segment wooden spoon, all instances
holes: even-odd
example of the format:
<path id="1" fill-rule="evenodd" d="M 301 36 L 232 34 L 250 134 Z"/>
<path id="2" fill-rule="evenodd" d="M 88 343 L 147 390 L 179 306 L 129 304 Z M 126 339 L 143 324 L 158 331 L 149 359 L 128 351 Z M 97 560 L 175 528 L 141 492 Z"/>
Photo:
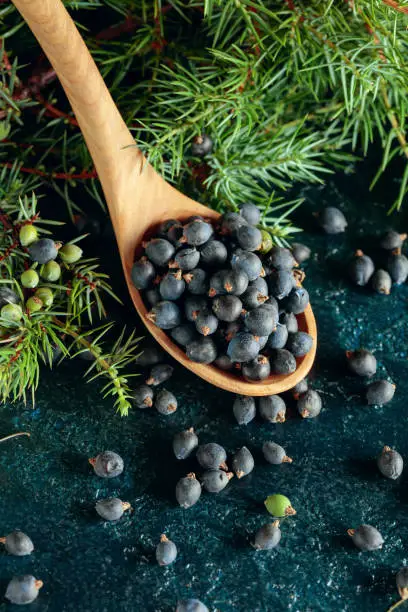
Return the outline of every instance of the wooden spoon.
<path id="1" fill-rule="evenodd" d="M 167 335 L 146 318 L 147 310 L 138 291 L 134 287 L 131 280 L 131 270 L 136 250 L 147 231 L 165 219 L 172 218 L 183 220 L 192 215 L 198 214 L 214 221 L 219 217 L 218 213 L 198 203 L 179 192 L 166 182 L 145 159 L 116 107 L 102 78 L 74 23 L 60 0 L 12 0 L 26 21 L 48 57 L 62 84 L 83 134 L 103 188 L 113 225 L 128 288 L 134 304 L 147 329 L 167 352 L 184 366 L 215 386 L 239 394 L 258 396 L 280 393 L 291 388 L 308 374 L 315 358 L 317 330 L 314 317 L 310 306 L 298 318 L 299 328 L 311 334 L 314 339 L 313 349 L 304 357 L 298 360 L 297 370 L 289 376 L 272 376 L 267 380 L 254 384 L 245 381 L 235 374 L 224 372 L 213 366 L 197 364 L 189 360 L 181 349 L 173 343 Z"/>

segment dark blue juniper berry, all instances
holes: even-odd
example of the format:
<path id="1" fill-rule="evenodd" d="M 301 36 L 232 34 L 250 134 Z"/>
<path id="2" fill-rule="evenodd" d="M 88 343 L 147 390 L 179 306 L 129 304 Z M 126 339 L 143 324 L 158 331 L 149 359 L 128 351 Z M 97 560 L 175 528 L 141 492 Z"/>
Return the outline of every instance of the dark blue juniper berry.
<path id="1" fill-rule="evenodd" d="M 280 396 L 276 395 L 270 395 L 268 396 L 262 396 L 259 401 L 259 412 L 261 417 L 267 421 L 273 423 L 284 423 L 286 416 L 286 406 L 284 400 Z"/>
<path id="2" fill-rule="evenodd" d="M 185 281 L 183 280 L 181 270 L 175 273 L 171 272 L 167 273 L 160 282 L 159 286 L 159 290 L 161 295 L 162 300 L 172 300 L 174 301 L 179 299 L 183 293 L 185 289 Z"/>
<path id="3" fill-rule="evenodd" d="M 167 240 L 168 240 L 177 248 L 181 247 L 183 243 L 183 231 L 184 229 L 182 224 L 178 222 L 177 226 L 176 224 L 171 227 L 168 231 L 167 236 Z"/>
<path id="4" fill-rule="evenodd" d="M 196 268 L 188 272 L 183 275 L 183 278 L 187 285 L 187 289 L 191 294 L 196 295 L 202 295 L 206 294 L 208 290 L 208 285 L 207 274 L 202 268 Z"/>
<path id="5" fill-rule="evenodd" d="M 257 287 L 252 286 L 248 286 L 247 290 L 243 294 L 241 297 L 242 302 L 245 309 L 250 310 L 256 308 L 261 305 L 265 303 L 269 299 L 267 294 L 262 294 Z"/>
<path id="6" fill-rule="evenodd" d="M 200 252 L 194 247 L 184 247 L 177 251 L 173 261 L 169 263 L 169 268 L 178 268 L 183 271 L 189 271 L 197 267 L 200 260 Z"/>
<path id="7" fill-rule="evenodd" d="M 132 395 L 132 399 L 133 403 L 137 408 L 141 409 L 150 408 L 153 404 L 153 397 L 154 393 L 150 386 L 146 385 L 147 384 L 142 384 L 133 391 Z"/>
<path id="8" fill-rule="evenodd" d="M 288 333 L 296 333 L 298 330 L 298 324 L 296 316 L 291 312 L 289 312 L 281 311 L 279 315 L 279 322 L 284 325 L 286 326 Z"/>
<path id="9" fill-rule="evenodd" d="M 358 349 L 354 351 L 346 351 L 347 364 L 349 368 L 353 373 L 363 377 L 369 377 L 373 376 L 376 372 L 377 368 L 377 361 L 375 356 L 369 351 L 365 349 Z"/>
<path id="10" fill-rule="evenodd" d="M 0 537 L 0 543 L 4 544 L 6 551 L 10 554 L 16 556 L 25 556 L 30 554 L 34 551 L 34 546 L 32 541 L 28 535 L 19 530 L 15 530 L 7 535 L 6 537 Z"/>
<path id="11" fill-rule="evenodd" d="M 174 413 L 177 409 L 177 400 L 174 394 L 165 389 L 158 392 L 154 402 L 154 406 L 159 413 L 163 415 L 168 415 Z"/>
<path id="12" fill-rule="evenodd" d="M 218 327 L 218 318 L 214 315 L 210 313 L 200 313 L 195 321 L 196 328 L 199 333 L 205 336 L 209 335 L 214 334 Z M 234 297 L 232 296 L 222 296 L 225 297 Z"/>
<path id="13" fill-rule="evenodd" d="M 366 392 L 366 398 L 369 405 L 377 405 L 381 406 L 391 401 L 395 393 L 396 385 L 393 384 L 385 380 L 380 380 L 373 382 L 367 387 Z"/>
<path id="14" fill-rule="evenodd" d="M 210 267 L 220 267 L 224 265 L 227 260 L 228 256 L 228 252 L 226 247 L 222 241 L 216 240 L 210 240 L 200 248 L 201 264 Z"/>
<path id="15" fill-rule="evenodd" d="M 169 565 L 175 561 L 177 556 L 177 549 L 176 545 L 163 534 L 160 538 L 160 543 L 157 545 L 155 553 L 156 559 L 160 566 L 165 566 Z"/>
<path id="16" fill-rule="evenodd" d="M 259 349 L 260 351 L 266 347 L 269 337 L 270 336 L 255 336 L 259 346 Z"/>
<path id="17" fill-rule="evenodd" d="M 185 241 L 191 246 L 200 246 L 206 243 L 211 237 L 213 233 L 213 229 L 210 223 L 200 219 L 198 219 L 190 222 L 184 226 L 183 237 Z"/>
<path id="18" fill-rule="evenodd" d="M 244 225 L 239 228 L 236 233 L 236 238 L 240 247 L 247 251 L 255 251 L 260 249 L 262 242 L 262 235 L 261 231 L 257 228 L 253 226 L 249 225 Z"/>
<path id="19" fill-rule="evenodd" d="M 311 390 L 313 389 L 308 389 L 306 392 L 300 395 L 297 401 L 297 408 L 300 415 L 304 418 L 314 418 L 320 414 L 322 406 L 322 402 L 320 396 L 317 391 Z"/>
<path id="20" fill-rule="evenodd" d="M 228 212 L 221 216 L 220 223 L 220 235 L 233 235 L 242 225 L 247 225 L 247 221 L 239 213 L 233 212 Z"/>
<path id="21" fill-rule="evenodd" d="M 115 452 L 107 450 L 99 454 L 95 457 L 88 460 L 92 466 L 96 474 L 101 477 L 108 478 L 113 478 L 118 476 L 122 473 L 124 468 L 124 464 L 123 460 L 120 455 Z"/>
<path id="22" fill-rule="evenodd" d="M 44 583 L 40 580 L 37 580 L 33 575 L 23 575 L 21 576 L 15 576 L 8 584 L 6 591 L 5 596 L 12 604 L 21 605 L 25 605 L 30 604 L 38 597 L 39 591 L 42 587 Z"/>
<path id="23" fill-rule="evenodd" d="M 278 270 L 291 270 L 297 263 L 294 258 L 290 250 L 286 248 L 282 247 L 275 246 L 269 253 L 267 258 L 267 262 L 274 268 Z"/>
<path id="24" fill-rule="evenodd" d="M 238 479 L 248 475 L 253 471 L 254 467 L 254 459 L 251 453 L 248 448 L 244 446 L 234 454 L 232 461 L 232 469 Z"/>
<path id="25" fill-rule="evenodd" d="M 214 366 L 215 365 L 220 369 L 224 371 L 229 371 L 233 370 L 234 366 L 234 365 L 230 358 L 225 354 L 220 354 L 214 362 Z"/>
<path id="26" fill-rule="evenodd" d="M 350 537 L 357 548 L 362 551 L 372 551 L 376 550 L 381 549 L 384 543 L 383 537 L 378 530 L 374 527 L 370 525 L 363 524 L 356 529 L 348 529 L 347 532 Z"/>
<path id="27" fill-rule="evenodd" d="M 248 312 L 244 317 L 245 326 L 252 334 L 259 336 L 269 336 L 276 327 L 278 322 L 278 310 L 273 308 L 266 304 L 261 306 Z"/>
<path id="28" fill-rule="evenodd" d="M 174 370 L 173 366 L 166 364 L 157 364 L 151 369 L 150 374 L 146 382 L 147 385 L 156 386 L 164 382 L 170 378 L 173 374 Z"/>
<path id="29" fill-rule="evenodd" d="M 221 470 L 213 469 L 215 470 L 209 470 L 204 472 L 201 477 L 202 485 L 207 492 L 213 493 L 217 493 L 223 490 L 227 485 L 229 481 L 233 476 L 233 472 L 228 472 Z"/>
<path id="30" fill-rule="evenodd" d="M 175 455 L 177 459 L 181 460 L 185 459 L 190 456 L 193 451 L 198 447 L 198 438 L 195 433 L 193 428 L 189 428 L 189 429 L 175 434 L 173 438 L 173 450 Z"/>
<path id="31" fill-rule="evenodd" d="M 398 572 L 396 576 L 396 581 L 398 592 L 402 601 L 406 601 L 408 598 L 408 567 L 402 567 Z"/>
<path id="32" fill-rule="evenodd" d="M 233 295 L 222 295 L 214 298 L 212 305 L 212 309 L 217 318 L 221 321 L 228 322 L 233 322 L 237 320 L 240 316 L 242 311 L 242 302 L 237 296 Z"/>
<path id="33" fill-rule="evenodd" d="M 206 298 L 202 296 L 195 296 L 187 296 L 184 303 L 184 309 L 185 315 L 188 321 L 194 322 L 199 314 L 208 313 L 209 311 L 208 303 Z"/>
<path id="34" fill-rule="evenodd" d="M 37 262 L 40 264 L 45 264 L 52 260 L 55 260 L 58 254 L 57 246 L 53 240 L 49 238 L 43 238 L 31 244 L 28 248 L 28 252 L 32 260 Z"/>
<path id="35" fill-rule="evenodd" d="M 154 306 L 148 314 L 147 312 L 146 318 L 153 322 L 158 327 L 162 329 L 171 329 L 177 326 L 181 323 L 181 313 L 179 308 L 173 301 L 161 301 Z"/>
<path id="36" fill-rule="evenodd" d="M 348 224 L 346 219 L 343 213 L 338 209 L 334 207 L 327 207 L 320 212 L 317 216 L 320 225 L 325 232 L 329 234 L 336 234 L 344 232 Z"/>
<path id="37" fill-rule="evenodd" d="M 193 156 L 199 157 L 203 157 L 211 152 L 213 147 L 213 141 L 208 135 L 204 134 L 199 134 L 201 135 L 195 137 L 191 146 L 191 151 Z"/>
<path id="38" fill-rule="evenodd" d="M 296 332 L 288 335 L 288 339 L 286 344 L 286 348 L 297 358 L 305 356 L 311 349 L 313 345 L 313 340 L 312 336 L 305 332 Z"/>
<path id="39" fill-rule="evenodd" d="M 279 465 L 283 463 L 292 463 L 292 458 L 288 457 L 284 448 L 278 444 L 274 442 L 270 441 L 266 441 L 263 445 L 262 450 L 264 456 L 267 462 L 274 465 Z"/>
<path id="40" fill-rule="evenodd" d="M 406 256 L 397 252 L 392 254 L 389 258 L 387 262 L 387 269 L 394 283 L 401 284 L 405 282 L 408 276 L 408 260 Z"/>
<path id="41" fill-rule="evenodd" d="M 263 295 L 268 295 L 268 286 L 266 281 L 263 277 L 259 276 L 254 280 L 249 283 L 248 288 L 255 288 Z"/>
<path id="42" fill-rule="evenodd" d="M 233 413 L 239 425 L 246 425 L 254 419 L 256 415 L 256 408 L 255 401 L 254 397 L 238 395 L 235 398 L 233 405 Z"/>
<path id="43" fill-rule="evenodd" d="M 371 279 L 371 284 L 373 289 L 378 293 L 385 295 L 389 295 L 391 291 L 392 283 L 392 279 L 389 273 L 382 269 L 377 269 L 374 273 Z"/>
<path id="44" fill-rule="evenodd" d="M 170 334 L 174 341 L 175 341 L 182 346 L 186 346 L 198 338 L 196 328 L 194 324 L 190 322 L 184 323 L 174 328 L 170 332 Z"/>
<path id="45" fill-rule="evenodd" d="M 14 291 L 7 287 L 3 286 L 4 287 L 0 287 L 0 308 L 5 305 L 8 304 L 16 304 L 20 301 L 18 296 L 17 295 Z"/>
<path id="46" fill-rule="evenodd" d="M 279 300 L 284 298 L 289 295 L 289 294 L 296 285 L 296 282 L 293 275 L 292 271 L 284 269 L 282 270 L 276 270 L 269 276 L 268 281 L 269 294 Z"/>
<path id="47" fill-rule="evenodd" d="M 213 340 L 209 337 L 202 336 L 196 340 L 190 343 L 186 347 L 186 353 L 188 358 L 193 361 L 197 363 L 209 364 L 213 362 L 217 357 L 217 348 Z"/>
<path id="48" fill-rule="evenodd" d="M 186 509 L 192 507 L 198 501 L 200 497 L 202 492 L 202 488 L 200 482 L 196 478 L 194 473 L 190 473 L 185 477 L 181 478 L 177 483 L 175 492 L 177 501 L 182 508 Z"/>
<path id="49" fill-rule="evenodd" d="M 248 251 L 240 249 L 236 249 L 232 255 L 231 260 L 231 265 L 234 270 L 240 270 L 246 273 L 249 281 L 254 281 L 260 276 L 264 274 L 261 260 L 255 253 Z"/>
<path id="50" fill-rule="evenodd" d="M 145 251 L 148 258 L 152 263 L 160 267 L 165 267 L 173 256 L 175 252 L 173 244 L 167 240 L 160 238 L 152 238 L 145 246 Z"/>
<path id="51" fill-rule="evenodd" d="M 283 301 L 283 305 L 286 310 L 290 313 L 297 315 L 303 313 L 309 303 L 309 295 L 306 289 L 302 287 L 295 287 L 291 292 Z"/>
<path id="52" fill-rule="evenodd" d="M 169 230 L 176 226 L 182 227 L 182 226 L 181 222 L 175 219 L 169 219 L 164 221 L 159 225 L 158 232 L 158 237 L 166 239 L 168 239 L 168 234 Z"/>
<path id="53" fill-rule="evenodd" d="M 142 351 L 140 355 L 134 360 L 136 364 L 142 367 L 147 367 L 158 363 L 164 360 L 166 355 L 158 344 L 154 343 L 155 344 L 147 344 L 142 347 Z"/>
<path id="54" fill-rule="evenodd" d="M 374 263 L 370 257 L 364 254 L 361 250 L 357 250 L 353 259 L 350 264 L 349 268 L 350 278 L 356 285 L 360 286 L 364 286 L 367 284 L 374 273 L 375 269 Z"/>
<path id="55" fill-rule="evenodd" d="M 133 264 L 131 275 L 132 281 L 136 288 L 140 290 L 148 288 L 152 282 L 156 275 L 155 269 L 152 263 L 148 259 L 147 257 L 143 256 Z"/>
<path id="56" fill-rule="evenodd" d="M 240 206 L 240 213 L 242 217 L 246 220 L 248 224 L 253 225 L 257 225 L 260 221 L 261 216 L 261 212 L 258 207 L 253 204 L 249 203 L 245 203 Z"/>
<path id="57" fill-rule="evenodd" d="M 307 378 L 304 378 L 295 385 L 291 390 L 292 395 L 296 401 L 297 400 L 298 400 L 300 396 L 308 390 L 308 383 Z"/>
<path id="58" fill-rule="evenodd" d="M 263 380 L 267 378 L 270 374 L 270 365 L 269 360 L 266 356 L 262 355 L 258 355 L 255 359 L 242 365 L 242 374 L 245 380 L 249 382 L 255 382 Z"/>
<path id="59" fill-rule="evenodd" d="M 212 469 L 220 469 L 218 468 L 226 469 L 226 461 L 227 455 L 225 449 L 220 445 L 216 443 L 208 443 L 199 446 L 197 450 L 196 457 L 199 463 L 203 468 L 211 470 Z"/>
<path id="60" fill-rule="evenodd" d="M 279 521 L 277 520 L 272 523 L 265 525 L 259 529 L 255 535 L 254 541 L 252 545 L 256 550 L 271 550 L 277 547 L 281 539 L 281 531 L 279 527 Z"/>
<path id="61" fill-rule="evenodd" d="M 310 248 L 303 244 L 299 243 L 293 243 L 292 246 L 292 253 L 297 263 L 300 264 L 310 258 L 311 252 Z"/>
<path id="62" fill-rule="evenodd" d="M 296 369 L 296 360 L 294 356 L 288 350 L 284 349 L 274 349 L 270 351 L 270 358 L 271 372 L 274 374 L 284 375 L 293 373 Z"/>
<path id="63" fill-rule="evenodd" d="M 227 294 L 240 295 L 245 292 L 248 286 L 248 278 L 245 272 L 238 270 L 220 270 L 213 275 L 210 279 L 210 288 L 208 293 L 211 298 L 217 295 L 223 295 Z"/>
<path id="64" fill-rule="evenodd" d="M 393 250 L 402 248 L 403 243 L 407 237 L 407 234 L 400 234 L 394 230 L 390 230 L 384 234 L 380 242 L 381 247 L 386 250 Z"/>
<path id="65" fill-rule="evenodd" d="M 158 288 L 156 287 L 146 289 L 143 294 L 144 299 L 151 308 L 155 306 L 156 304 L 162 300 L 162 297 Z"/>
<path id="66" fill-rule="evenodd" d="M 118 498 L 109 498 L 107 499 L 100 500 L 96 503 L 95 508 L 96 512 L 104 519 L 108 521 L 115 521 L 120 519 L 126 511 L 132 508 L 129 502 L 124 502 Z"/>
<path id="67" fill-rule="evenodd" d="M 380 471 L 385 477 L 390 479 L 395 480 L 402 474 L 404 464 L 402 456 L 396 451 L 392 449 L 388 446 L 384 446 L 382 451 L 377 460 L 377 464 Z"/>
<path id="68" fill-rule="evenodd" d="M 209 609 L 202 602 L 197 599 L 186 599 L 178 602 L 176 612 L 209 612 Z"/>
<path id="69" fill-rule="evenodd" d="M 246 362 L 255 358 L 259 352 L 259 345 L 253 334 L 244 332 L 239 332 L 233 337 L 228 346 L 227 353 L 233 362 Z"/>
<path id="70" fill-rule="evenodd" d="M 278 322 L 276 328 L 269 336 L 266 345 L 268 349 L 273 349 L 284 348 L 286 344 L 288 337 L 288 331 L 285 325 Z"/>

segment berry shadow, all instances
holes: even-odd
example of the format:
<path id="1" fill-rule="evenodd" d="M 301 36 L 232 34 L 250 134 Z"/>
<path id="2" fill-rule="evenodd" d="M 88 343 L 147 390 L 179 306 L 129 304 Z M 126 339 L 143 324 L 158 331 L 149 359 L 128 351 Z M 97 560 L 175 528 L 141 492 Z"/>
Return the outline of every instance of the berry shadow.
<path id="1" fill-rule="evenodd" d="M 89 475 L 91 467 L 90 466 L 87 457 L 80 453 L 71 450 L 67 450 L 62 452 L 60 456 L 61 463 L 63 464 L 65 469 L 74 473 L 78 474 L 82 474 Z"/>
<path id="2" fill-rule="evenodd" d="M 152 480 L 147 488 L 147 492 L 151 493 L 157 500 L 169 502 L 174 505 L 174 492 L 175 486 L 179 478 L 186 475 L 190 471 L 194 471 L 190 464 L 190 460 L 180 461 L 175 458 L 168 437 L 165 432 L 158 432 L 144 443 L 144 452 L 149 458 L 149 466 L 152 473 L 156 475 Z"/>
<path id="3" fill-rule="evenodd" d="M 346 534 L 338 534 L 329 536 L 328 540 L 330 543 L 332 548 L 338 550 L 349 551 L 355 551 L 357 550 L 352 541 L 350 537 Z"/>
<path id="4" fill-rule="evenodd" d="M 247 532 L 243 533 L 244 532 L 238 530 L 233 533 L 230 544 L 231 544 L 232 548 L 240 550 L 246 550 L 250 549 L 254 550 L 251 546 L 251 539 L 253 539 L 253 535 Z"/>
<path id="5" fill-rule="evenodd" d="M 375 460 L 372 458 L 355 458 L 351 459 L 345 459 L 345 466 L 348 472 L 359 479 L 368 482 L 378 482 L 379 475 Z"/>

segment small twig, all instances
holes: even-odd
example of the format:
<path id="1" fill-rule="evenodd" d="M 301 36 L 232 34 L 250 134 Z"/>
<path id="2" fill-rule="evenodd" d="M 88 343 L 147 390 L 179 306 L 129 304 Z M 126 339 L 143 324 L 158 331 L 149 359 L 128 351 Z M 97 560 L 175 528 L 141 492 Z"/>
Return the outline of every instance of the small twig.
<path id="1" fill-rule="evenodd" d="M 43 105 L 46 110 L 46 115 L 48 116 L 66 119 L 70 124 L 76 127 L 80 127 L 76 119 L 68 114 L 60 110 L 45 100 L 41 94 L 37 94 L 36 99 Z"/>
<path id="2" fill-rule="evenodd" d="M 17 432 L 19 433 L 12 434 L 0 439 L 0 443 L 4 442 L 10 439 L 21 436 L 25 436 L 30 437 L 31 434 L 28 432 Z"/>
<path id="3" fill-rule="evenodd" d="M 397 0 L 382 0 L 383 4 L 384 4 L 397 11 L 406 14 L 408 14 L 408 7 L 404 7 L 400 5 L 395 1 Z"/>
<path id="4" fill-rule="evenodd" d="M 81 180 L 97 178 L 97 174 L 95 169 L 88 171 L 83 170 L 81 173 L 74 173 L 56 172 L 48 173 L 38 169 L 34 168 L 20 167 L 19 170 L 24 173 L 36 175 L 43 177 L 52 179 L 73 180 Z M 9 162 L 1 162 L 0 167 L 6 167 L 10 169 L 14 167 L 13 163 Z"/>
<path id="5" fill-rule="evenodd" d="M 387 611 L 388 612 L 393 612 L 394 610 L 408 600 L 401 599 L 390 607 Z"/>

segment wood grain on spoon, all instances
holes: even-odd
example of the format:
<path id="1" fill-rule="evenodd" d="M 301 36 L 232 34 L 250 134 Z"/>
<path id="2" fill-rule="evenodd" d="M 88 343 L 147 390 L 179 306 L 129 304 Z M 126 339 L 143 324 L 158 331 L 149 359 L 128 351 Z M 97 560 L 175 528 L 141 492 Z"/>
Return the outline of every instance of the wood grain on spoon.
<path id="1" fill-rule="evenodd" d="M 169 337 L 146 318 L 146 308 L 139 293 L 133 286 L 130 275 L 136 249 L 148 229 L 168 218 L 184 219 L 191 215 L 198 214 L 215 221 L 219 214 L 178 192 L 158 175 L 137 147 L 75 25 L 60 0 L 12 0 L 33 32 L 49 59 L 63 86 L 87 144 L 104 191 L 114 229 L 127 284 L 134 304 L 148 330 L 168 353 L 193 372 L 214 385 L 235 393 L 257 396 L 279 393 L 291 388 L 309 372 L 314 360 L 316 348 L 316 323 L 310 306 L 298 317 L 300 330 L 308 331 L 314 338 L 312 350 L 303 358 L 299 360 L 297 371 L 288 376 L 273 376 L 259 383 L 249 383 L 232 374 L 226 373 L 212 366 L 197 364 L 188 360 L 185 354 Z"/>

